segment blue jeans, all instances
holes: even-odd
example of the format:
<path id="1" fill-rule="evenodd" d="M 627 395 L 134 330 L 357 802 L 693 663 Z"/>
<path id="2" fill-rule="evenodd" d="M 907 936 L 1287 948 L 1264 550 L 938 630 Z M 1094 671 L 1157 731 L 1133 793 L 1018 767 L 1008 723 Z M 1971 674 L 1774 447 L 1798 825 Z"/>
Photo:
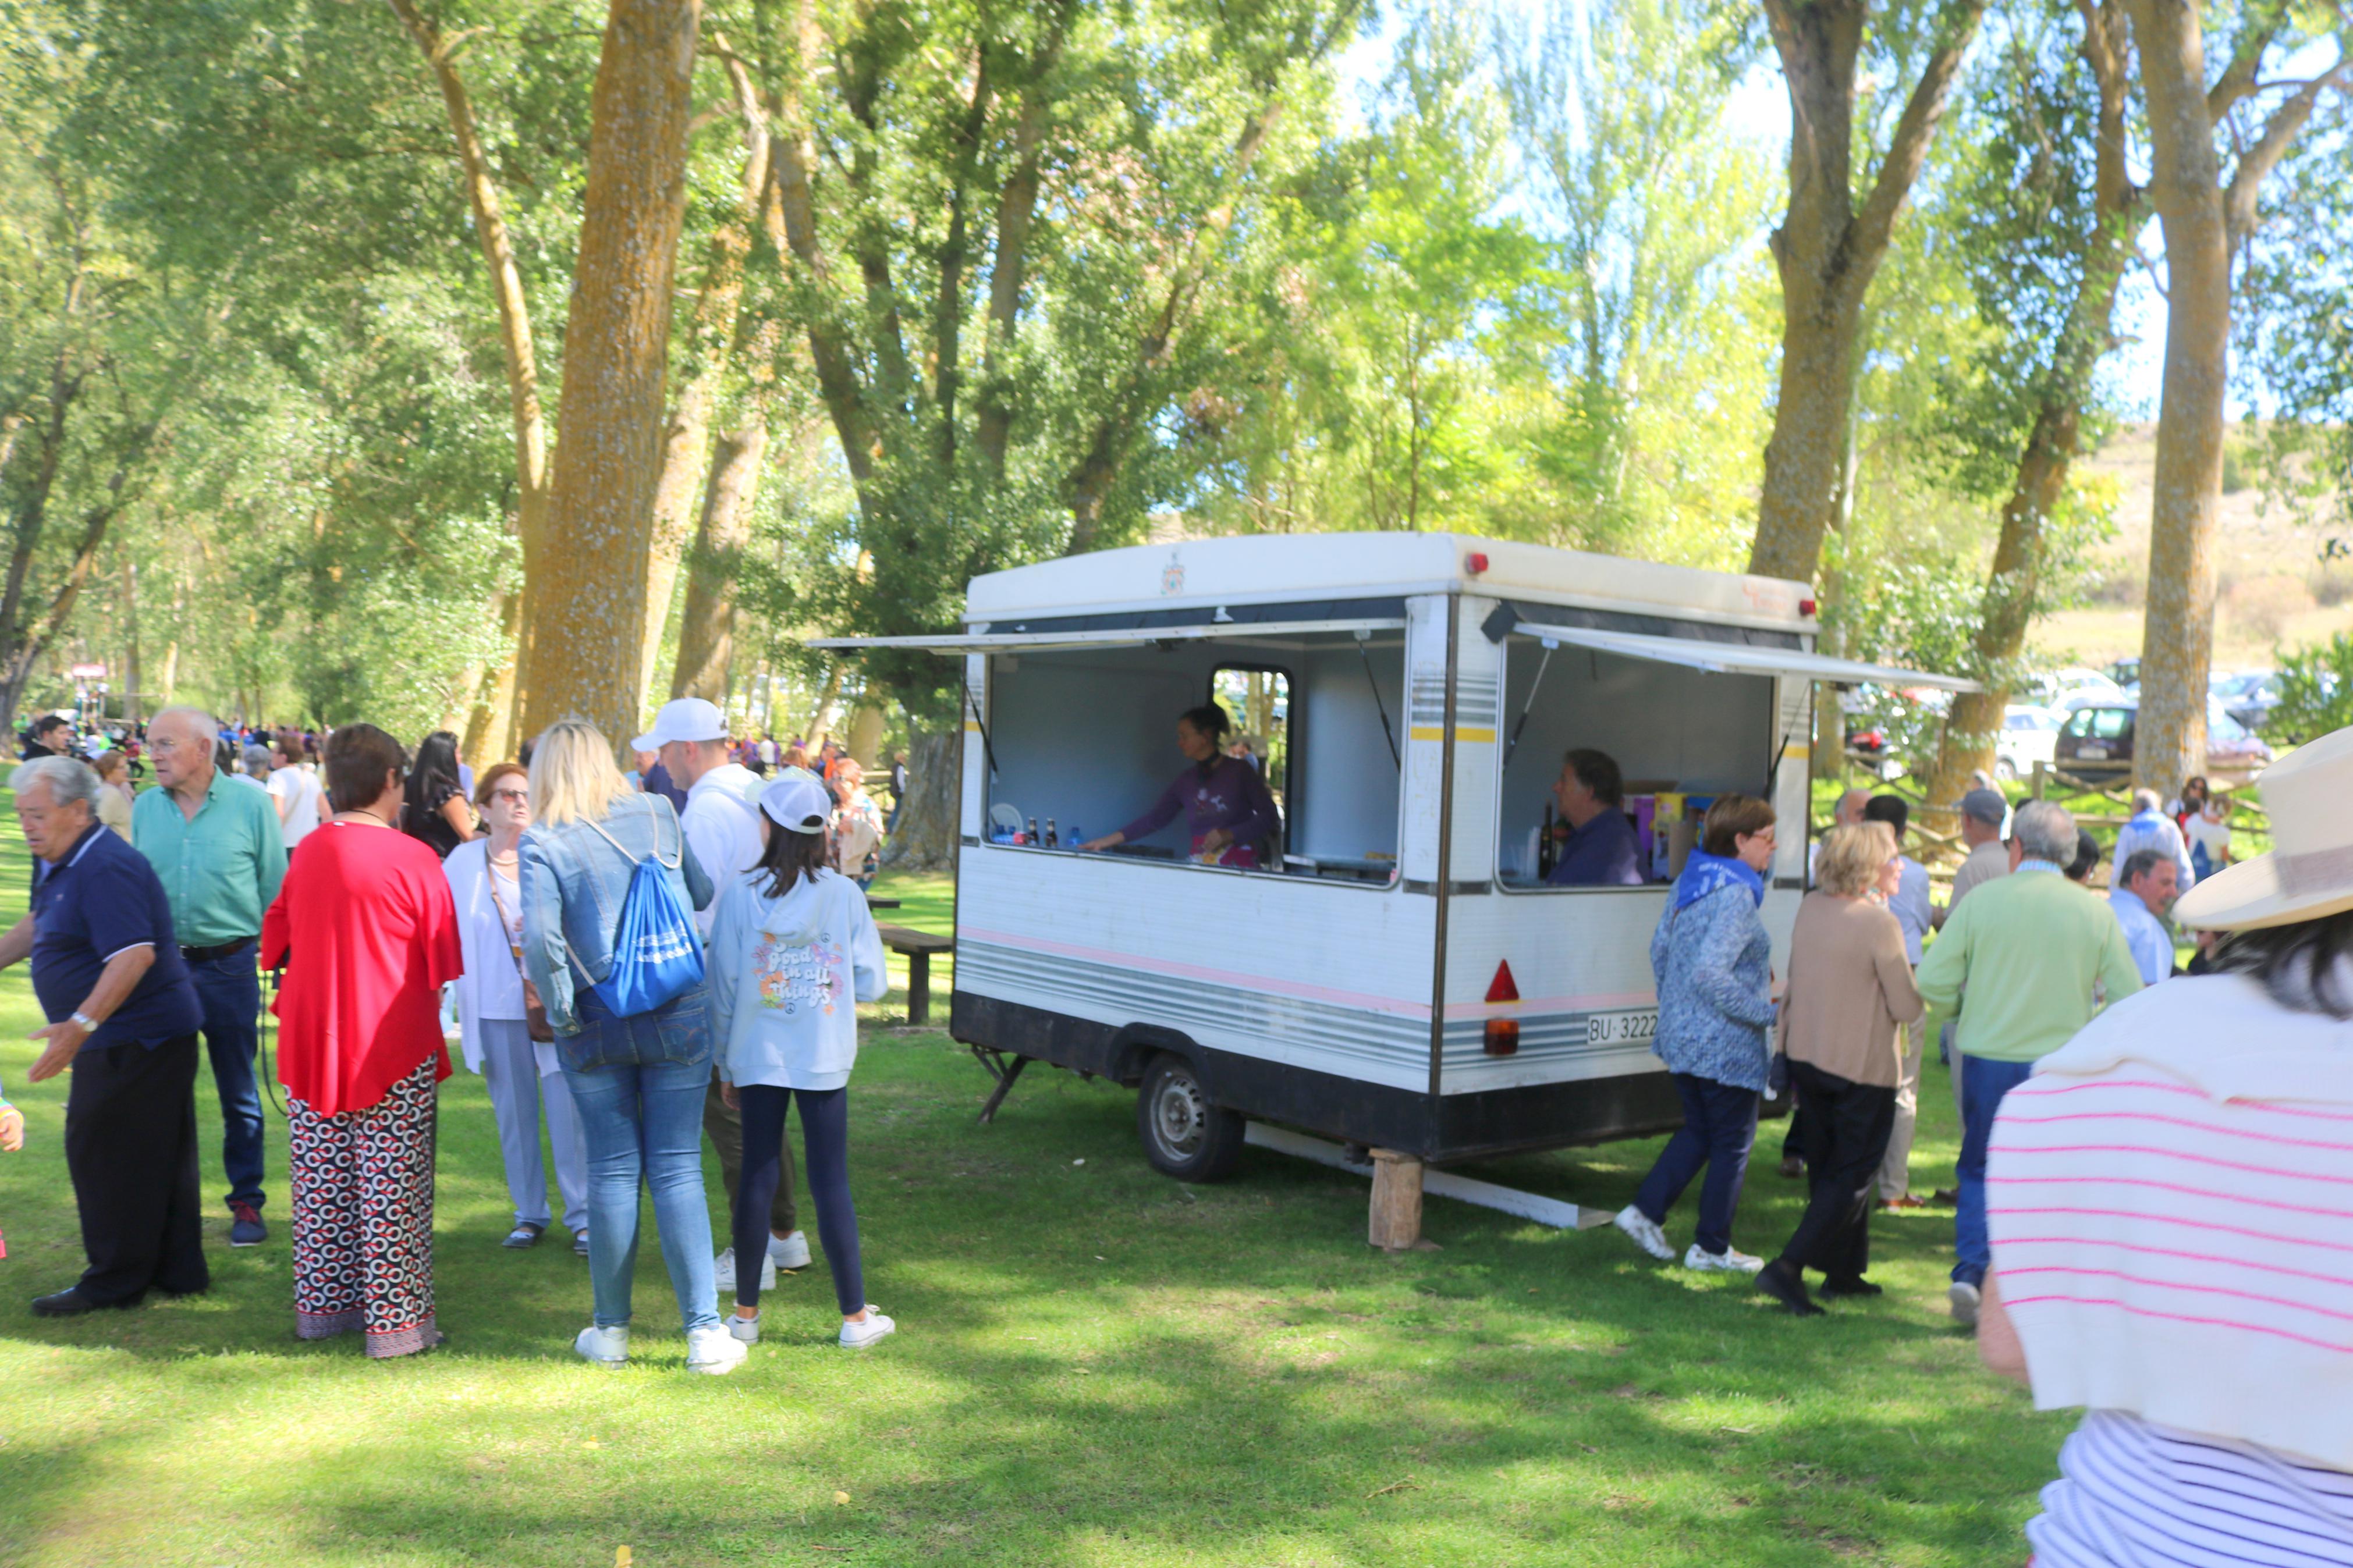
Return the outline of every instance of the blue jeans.
<path id="1" fill-rule="evenodd" d="M 738 1259 L 760 1258 L 768 1242 L 768 1215 L 783 1165 L 782 1138 L 788 1104 L 798 1100 L 805 1144 L 807 1193 L 817 1212 L 818 1231 L 842 1315 L 849 1318 L 866 1308 L 857 1221 L 849 1193 L 847 1156 L 847 1089 L 795 1089 L 776 1086 L 738 1086 L 745 1151 L 734 1205 L 733 1244 Z M 743 1306 L 758 1306 L 759 1270 L 739 1267 L 736 1298 Z"/>
<path id="2" fill-rule="evenodd" d="M 604 1328 L 628 1324 L 638 1241 L 640 1183 L 650 1192 L 662 1254 L 687 1331 L 718 1323 L 709 1210 L 701 1159 L 702 1113 L 713 1056 L 704 993 L 697 986 L 659 1010 L 617 1019 L 585 990 L 577 1000 L 583 1036 L 595 1032 L 604 1065 L 582 1067 L 572 1039 L 557 1046 L 586 1144 L 590 1266 L 596 1324 Z M 611 1057 L 633 1044 L 640 1059 L 616 1061 Z"/>
<path id="3" fill-rule="evenodd" d="M 1964 1053 L 1961 1057 L 1960 1098 L 1963 1139 L 1957 1164 L 1957 1194 L 1955 1236 L 1957 1261 L 1950 1276 L 1954 1281 L 1980 1287 L 1991 1263 L 1985 1202 L 1987 1155 L 1990 1131 L 2004 1096 L 2030 1077 L 2033 1064 L 1980 1058 Z"/>
<path id="4" fill-rule="evenodd" d="M 255 944 L 248 942 L 227 956 L 186 964 L 200 1003 L 203 1032 L 223 1116 L 223 1162 L 229 1186 L 225 1202 L 251 1204 L 258 1208 L 263 1204 L 264 1150 L 262 1100 L 256 1073 L 260 990 Z"/>
<path id="5" fill-rule="evenodd" d="M 1732 1226 L 1757 1125 L 1759 1093 L 1688 1073 L 1672 1075 L 1684 1110 L 1685 1125 L 1672 1136 L 1637 1193 L 1634 1205 L 1655 1223 L 1662 1223 L 1669 1209 L 1704 1166 L 1707 1170 L 1700 1199 L 1696 1240 L 1703 1251 L 1720 1254 L 1730 1247 Z"/>

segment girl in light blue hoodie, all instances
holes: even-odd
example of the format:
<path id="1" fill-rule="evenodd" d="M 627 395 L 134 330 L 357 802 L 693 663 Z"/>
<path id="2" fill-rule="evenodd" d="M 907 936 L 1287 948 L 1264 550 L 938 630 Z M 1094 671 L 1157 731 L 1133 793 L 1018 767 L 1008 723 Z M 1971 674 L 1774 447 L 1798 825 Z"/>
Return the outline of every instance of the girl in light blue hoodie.
<path id="1" fill-rule="evenodd" d="M 839 1344 L 861 1348 L 892 1332 L 894 1323 L 867 1304 L 847 1166 L 847 1084 L 857 1050 L 857 1003 L 881 1000 L 888 987 L 884 949 L 860 889 L 827 865 L 831 798 L 813 774 L 792 769 L 763 789 L 758 799 L 763 857 L 722 895 L 706 953 L 723 1098 L 742 1111 L 745 1155 L 736 1195 L 736 1257 L 757 1258 L 767 1246 L 767 1217 L 780 1173 L 781 1141 L 787 1108 L 797 1098 L 805 1142 L 807 1182 L 842 1318 Z M 748 1343 L 758 1340 L 759 1270 L 740 1269 L 731 1333 Z"/>

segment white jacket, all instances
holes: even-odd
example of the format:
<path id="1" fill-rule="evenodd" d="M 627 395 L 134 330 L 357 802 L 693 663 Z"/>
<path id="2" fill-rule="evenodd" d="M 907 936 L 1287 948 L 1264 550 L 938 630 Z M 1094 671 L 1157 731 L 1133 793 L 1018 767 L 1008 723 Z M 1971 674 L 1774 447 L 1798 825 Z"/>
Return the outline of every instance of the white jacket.
<path id="1" fill-rule="evenodd" d="M 800 879 L 782 899 L 765 897 L 766 874 L 741 878 L 721 896 L 706 957 L 715 1033 L 723 1044 L 718 1072 L 724 1082 L 829 1090 L 846 1086 L 857 1051 L 856 1003 L 879 1001 L 889 988 L 884 949 L 863 895 L 854 883 L 831 870 Z"/>
<path id="2" fill-rule="evenodd" d="M 2245 976 L 2212 975 L 2167 981 L 2107 1008 L 2004 1098 L 1991 1137 L 1987 1202 L 1996 1281 L 2025 1352 L 2036 1406 L 2121 1410 L 2184 1432 L 2242 1440 L 2353 1472 L 2353 1022 L 2284 1008 Z"/>
<path id="3" fill-rule="evenodd" d="M 462 1055 L 469 1070 L 482 1072 L 483 1047 L 480 1026 L 484 1017 L 522 1021 L 525 1006 L 521 980 L 492 894 L 492 879 L 488 862 L 489 841 L 485 837 L 460 845 L 442 862 L 458 915 L 464 972 L 454 984 Z M 552 1044 L 534 1041 L 534 1054 L 540 1076 L 552 1076 L 561 1070 Z"/>

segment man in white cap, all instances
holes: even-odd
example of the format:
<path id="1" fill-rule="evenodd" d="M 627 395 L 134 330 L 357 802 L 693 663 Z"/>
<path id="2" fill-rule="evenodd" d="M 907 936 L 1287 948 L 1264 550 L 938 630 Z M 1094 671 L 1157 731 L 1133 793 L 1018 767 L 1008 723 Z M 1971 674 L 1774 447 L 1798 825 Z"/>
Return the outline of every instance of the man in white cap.
<path id="1" fill-rule="evenodd" d="M 764 847 L 751 801 L 762 785 L 756 774 L 731 759 L 727 725 L 718 708 L 707 700 L 683 697 L 666 703 L 658 712 L 652 730 L 629 742 L 636 752 L 655 753 L 673 782 L 688 792 L 680 825 L 713 886 L 711 902 L 696 915 L 699 930 L 707 941 L 721 898 L 731 885 L 759 860 Z M 770 1221 L 772 1237 L 762 1268 L 762 1289 L 773 1285 L 775 1269 L 806 1268 L 810 1257 L 807 1241 L 797 1224 L 792 1162 L 787 1142 Z M 706 1097 L 704 1127 L 719 1156 L 732 1211 L 743 1156 L 741 1112 L 726 1105 L 715 1073 Z M 735 1262 L 732 1245 L 718 1257 L 719 1289 L 733 1289 Z"/>

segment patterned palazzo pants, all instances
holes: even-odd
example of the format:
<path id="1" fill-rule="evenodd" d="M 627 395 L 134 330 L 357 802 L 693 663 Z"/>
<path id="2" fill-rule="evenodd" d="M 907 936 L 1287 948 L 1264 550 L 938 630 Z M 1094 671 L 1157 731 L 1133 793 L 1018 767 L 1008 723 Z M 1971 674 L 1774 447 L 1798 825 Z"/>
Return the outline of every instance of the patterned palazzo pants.
<path id="1" fill-rule="evenodd" d="M 289 1097 L 290 1179 L 297 1337 L 312 1340 L 363 1330 L 369 1357 L 395 1357 L 430 1348 L 440 1341 L 435 1320 L 431 1252 L 436 1128 L 436 1062 L 430 1058 L 369 1109 L 321 1116 L 301 1099 Z"/>

